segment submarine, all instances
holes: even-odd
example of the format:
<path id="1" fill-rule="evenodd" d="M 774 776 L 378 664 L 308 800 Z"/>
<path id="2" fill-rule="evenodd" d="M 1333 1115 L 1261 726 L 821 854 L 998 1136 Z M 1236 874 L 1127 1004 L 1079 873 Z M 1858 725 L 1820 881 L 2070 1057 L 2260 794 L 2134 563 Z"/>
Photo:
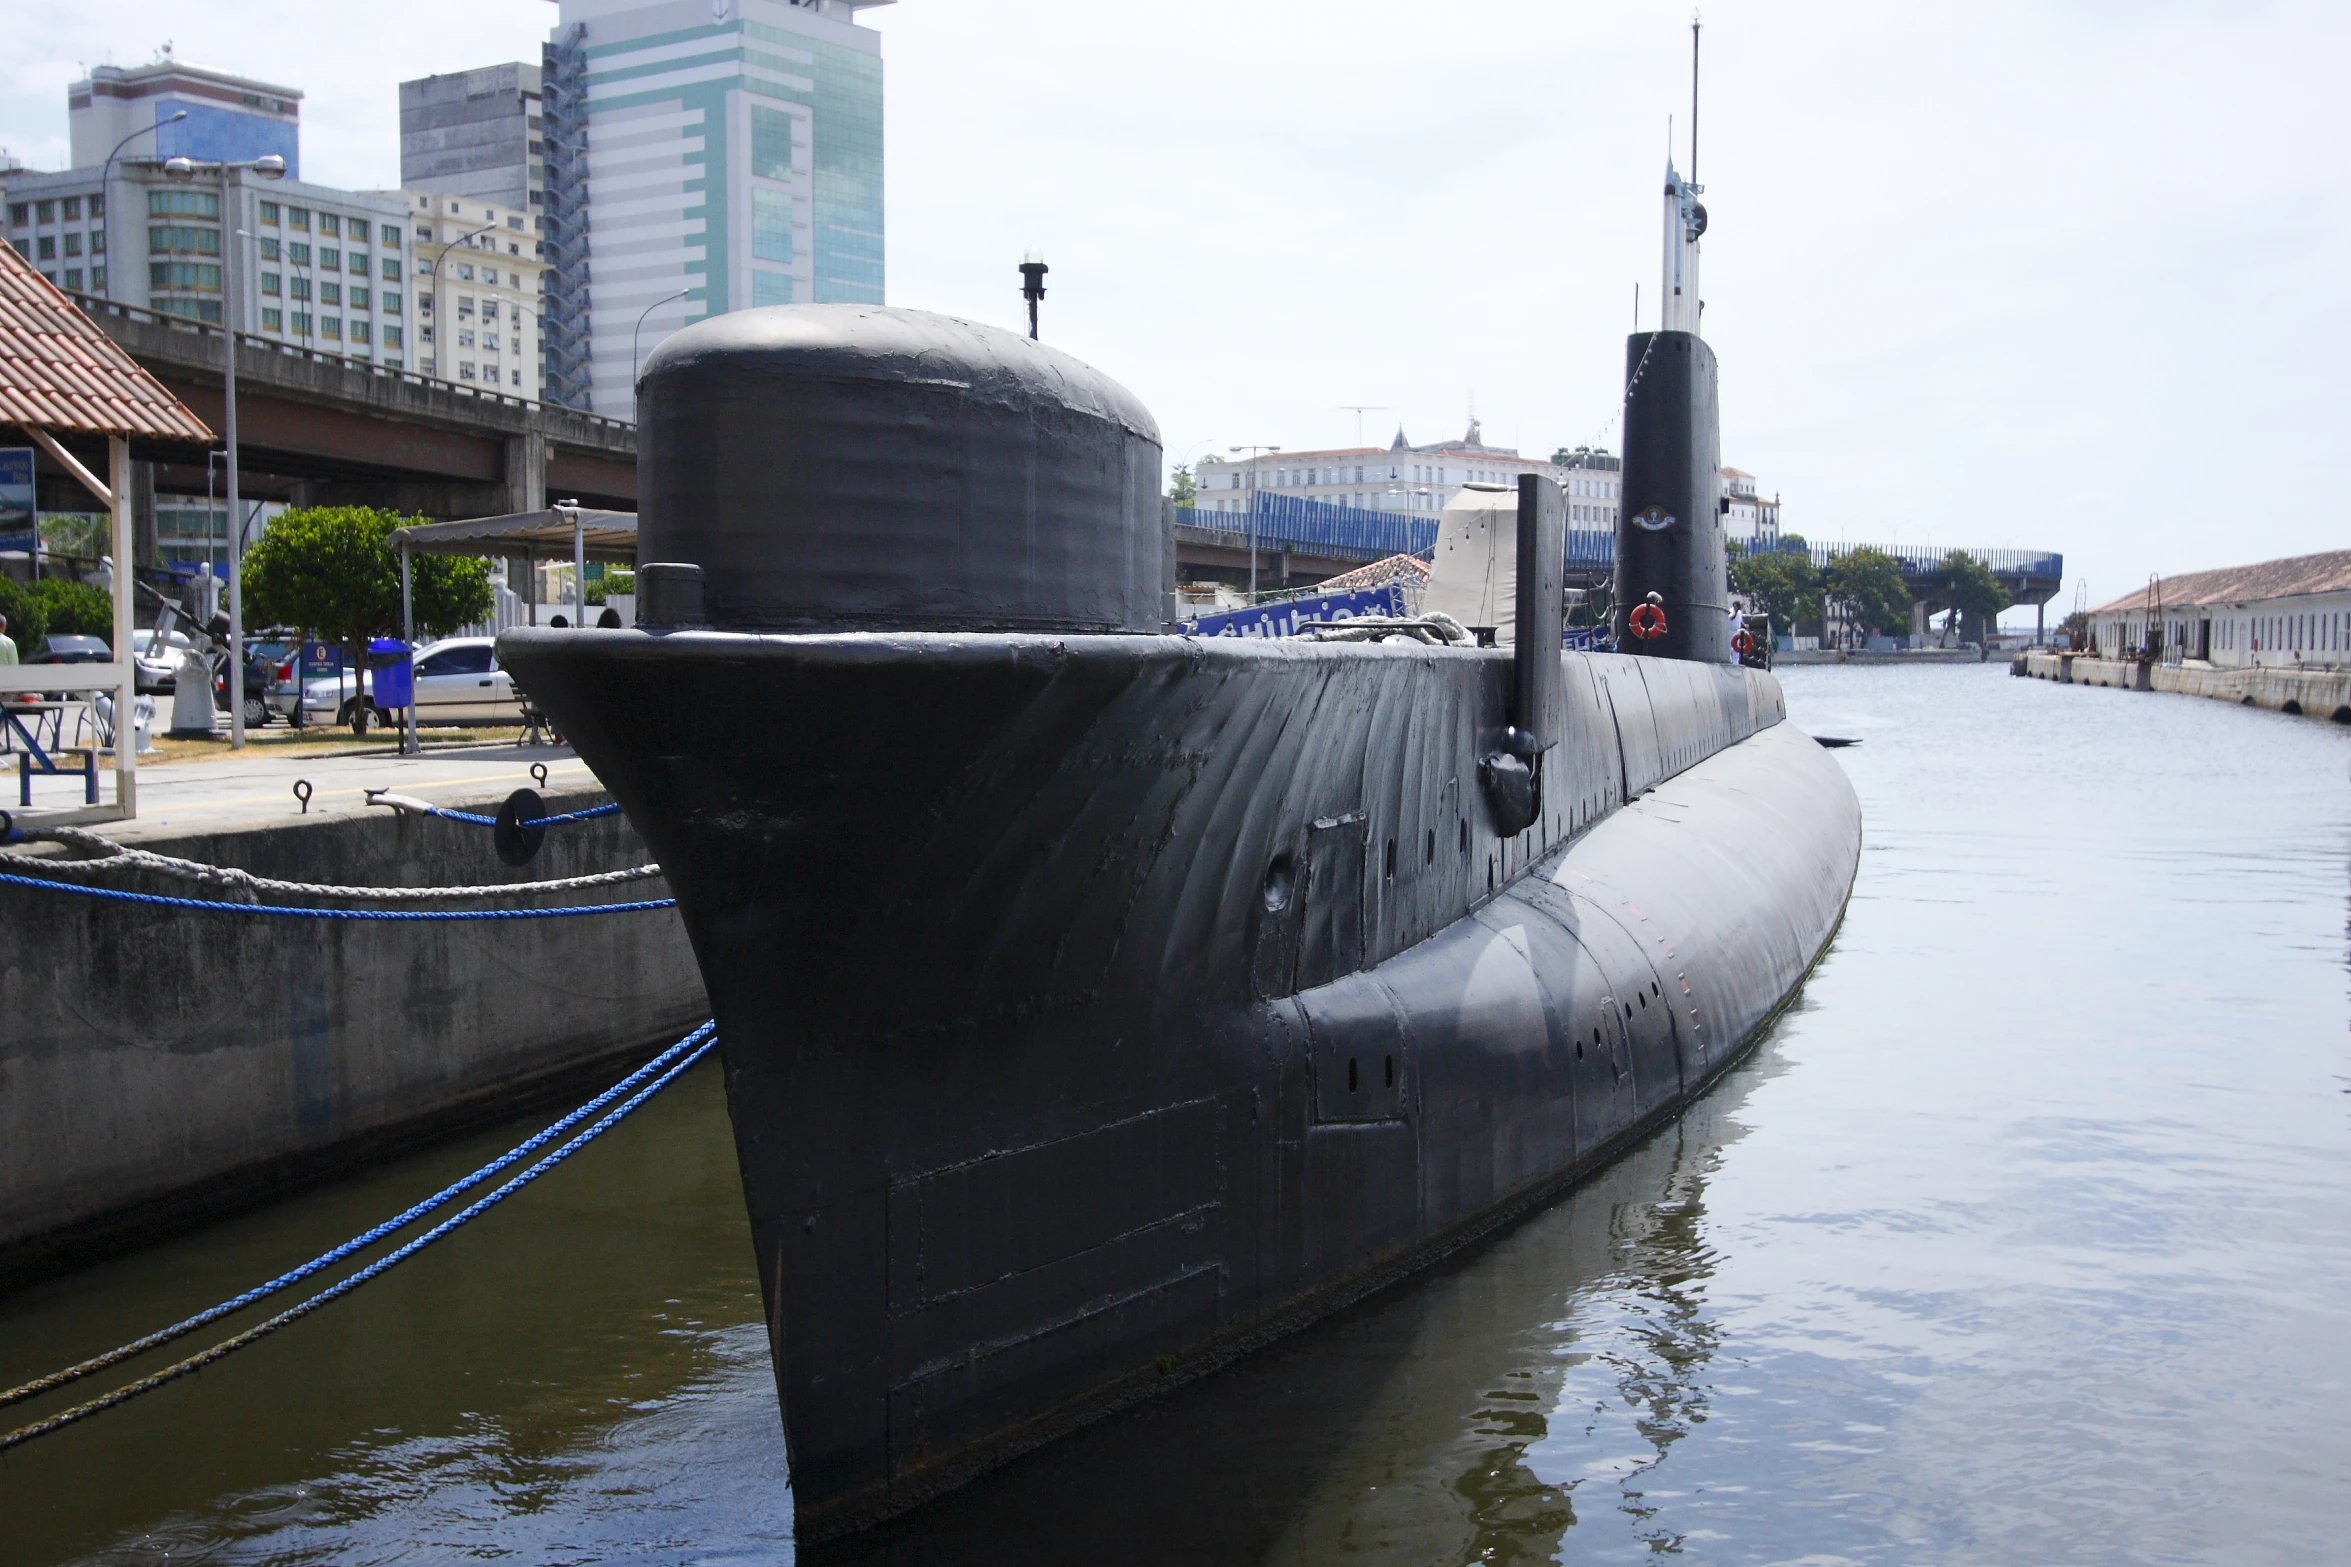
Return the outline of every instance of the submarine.
<path id="1" fill-rule="evenodd" d="M 1273 640 L 1174 633 L 1174 542 L 1155 423 L 1135 396 L 1077 358 L 1007 331 L 917 310 L 837 304 L 756 308 L 709 318 L 668 338 L 641 367 L 639 627 L 508 631 L 498 654 L 609 787 L 665 868 L 713 1004 L 803 1544 L 867 1528 L 1104 1415 L 1209 1372 L 1494 1231 L 1610 1163 L 1706 1090 L 1789 1000 L 1836 932 L 1860 858 L 1860 805 L 1835 760 L 1789 723 L 1775 677 L 1735 659 L 1725 571 L 1716 358 L 1699 333 L 1697 191 L 1667 166 L 1663 319 L 1628 341 L 1614 653 L 1563 650 L 1564 501 L 1547 479 L 1456 496 L 1444 537 L 1487 546 L 1466 583 L 1442 548 L 1429 594 L 1488 622 L 1458 635 L 1459 614 Z"/>

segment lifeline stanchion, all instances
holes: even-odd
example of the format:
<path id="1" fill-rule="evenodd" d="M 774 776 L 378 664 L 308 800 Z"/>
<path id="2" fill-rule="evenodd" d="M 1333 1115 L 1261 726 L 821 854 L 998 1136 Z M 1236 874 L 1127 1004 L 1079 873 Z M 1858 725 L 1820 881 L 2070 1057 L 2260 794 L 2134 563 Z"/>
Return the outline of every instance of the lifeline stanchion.
<path id="1" fill-rule="evenodd" d="M 698 1062 L 715 1046 L 715 1038 L 705 1038 L 696 1048 L 600 1121 L 486 1196 L 391 1253 L 315 1295 L 249 1329 L 159 1371 L 48 1418 L 0 1435 L 0 1453 L 42 1437 L 165 1385 L 252 1344 L 378 1276 L 456 1230 L 555 1167 L 622 1120 Z"/>
<path id="2" fill-rule="evenodd" d="M 616 1084 L 494 1160 L 391 1218 L 268 1282 L 160 1330 L 36 1380 L 0 1392 L 0 1409 L 44 1394 L 173 1341 L 269 1297 L 391 1235 L 528 1155 L 658 1072 L 712 1033 L 715 1021 L 706 1021 Z"/>
<path id="3" fill-rule="evenodd" d="M 0 874 L 0 884 L 16 885 L 111 901 L 204 911 L 266 916 L 402 922 L 455 921 L 487 921 L 578 916 L 675 908 L 675 898 L 541 909 L 403 911 L 399 910 L 307 908 L 183 898 L 84 886 L 12 874 Z"/>

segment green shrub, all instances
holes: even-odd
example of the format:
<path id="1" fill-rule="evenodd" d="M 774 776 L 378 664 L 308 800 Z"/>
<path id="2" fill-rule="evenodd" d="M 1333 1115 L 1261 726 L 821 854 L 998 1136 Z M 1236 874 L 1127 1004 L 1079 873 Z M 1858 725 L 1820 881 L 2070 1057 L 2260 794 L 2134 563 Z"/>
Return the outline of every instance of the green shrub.
<path id="1" fill-rule="evenodd" d="M 5 576 L 0 576 L 0 616 L 5 616 L 8 636 L 15 643 L 21 661 L 37 653 L 49 628 L 46 607 L 27 586 Z"/>
<path id="2" fill-rule="evenodd" d="M 113 630 L 113 604 L 108 593 L 84 582 L 46 577 L 32 585 L 30 591 L 47 613 L 47 633 L 96 636 L 112 644 Z"/>

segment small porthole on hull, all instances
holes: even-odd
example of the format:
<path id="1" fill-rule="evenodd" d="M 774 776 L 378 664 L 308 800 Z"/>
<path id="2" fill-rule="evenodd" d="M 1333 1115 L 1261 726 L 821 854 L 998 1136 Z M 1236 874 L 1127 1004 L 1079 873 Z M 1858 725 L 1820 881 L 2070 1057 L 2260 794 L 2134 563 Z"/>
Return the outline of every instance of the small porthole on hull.
<path id="1" fill-rule="evenodd" d="M 1269 865 L 1263 884 L 1262 894 L 1265 907 L 1271 912 L 1280 912 L 1287 907 L 1295 891 L 1295 865 L 1291 855 L 1283 853 L 1276 855 Z"/>
<path id="2" fill-rule="evenodd" d="M 1358 1064 L 1355 1058 L 1350 1058 L 1348 1065 L 1348 1091 L 1352 1093 L 1358 1090 Z"/>
<path id="3" fill-rule="evenodd" d="M 1397 848 L 1395 839 L 1391 838 L 1385 842 L 1385 879 L 1394 880 L 1397 867 Z"/>
<path id="4" fill-rule="evenodd" d="M 1426 840 L 1425 863 L 1433 865 L 1435 848 L 1434 830 L 1431 828 L 1427 830 Z"/>
<path id="5" fill-rule="evenodd" d="M 1395 1063 L 1392 1055 L 1383 1057 L 1384 1069 L 1384 1088 L 1393 1089 L 1395 1085 Z"/>
<path id="6" fill-rule="evenodd" d="M 1466 819 L 1462 818 L 1458 820 L 1460 852 L 1466 857 L 1470 851 L 1469 836 Z"/>

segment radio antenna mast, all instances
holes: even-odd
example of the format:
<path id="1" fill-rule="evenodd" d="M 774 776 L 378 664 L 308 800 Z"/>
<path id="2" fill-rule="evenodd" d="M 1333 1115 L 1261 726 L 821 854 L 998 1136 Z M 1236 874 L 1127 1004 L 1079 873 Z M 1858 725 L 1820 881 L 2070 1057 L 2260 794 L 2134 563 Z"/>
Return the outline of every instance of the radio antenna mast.
<path id="1" fill-rule="evenodd" d="M 1699 52 L 1701 24 L 1700 13 L 1693 11 L 1692 30 L 1692 139 L 1690 181 L 1694 186 L 1698 181 L 1698 156 Z"/>

